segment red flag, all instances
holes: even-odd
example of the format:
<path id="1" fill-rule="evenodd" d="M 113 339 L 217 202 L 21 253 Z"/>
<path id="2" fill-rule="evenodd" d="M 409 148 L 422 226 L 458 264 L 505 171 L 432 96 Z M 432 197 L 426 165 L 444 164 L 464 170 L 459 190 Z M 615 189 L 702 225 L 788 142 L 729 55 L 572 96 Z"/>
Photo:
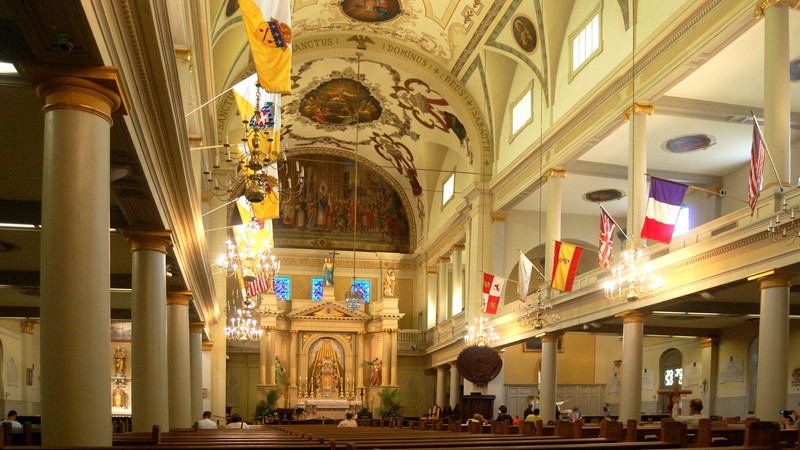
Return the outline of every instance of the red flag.
<path id="1" fill-rule="evenodd" d="M 609 268 L 613 243 L 613 235 L 615 224 L 604 208 L 601 207 L 599 245 L 599 266 L 606 270 Z"/>
<path id="2" fill-rule="evenodd" d="M 496 314 L 503 287 L 504 287 L 505 279 L 488 273 L 484 273 L 483 294 L 482 311 L 489 314 Z"/>
<path id="3" fill-rule="evenodd" d="M 575 245 L 559 241 L 556 241 L 554 251 L 554 261 L 551 285 L 554 288 L 569 293 L 572 289 L 573 282 L 576 274 L 580 258 L 583 248 Z"/>
<path id="4" fill-rule="evenodd" d="M 749 176 L 749 205 L 751 209 L 751 216 L 753 215 L 762 185 L 763 179 L 763 171 L 766 145 L 757 122 L 754 116 L 753 136 L 753 140 L 751 148 L 751 160 Z"/>

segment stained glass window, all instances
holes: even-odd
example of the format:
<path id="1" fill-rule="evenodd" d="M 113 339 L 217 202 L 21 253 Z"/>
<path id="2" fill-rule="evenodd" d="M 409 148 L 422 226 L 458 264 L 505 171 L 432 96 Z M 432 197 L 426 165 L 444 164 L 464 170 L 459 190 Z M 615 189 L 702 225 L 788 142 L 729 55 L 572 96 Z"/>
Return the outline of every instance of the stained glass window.
<path id="1" fill-rule="evenodd" d="M 282 300 L 289 301 L 291 298 L 291 281 L 290 277 L 279 276 L 274 278 L 274 287 L 277 299 Z"/>
<path id="2" fill-rule="evenodd" d="M 312 278 L 312 301 L 321 301 L 323 296 L 324 278 Z"/>
<path id="3" fill-rule="evenodd" d="M 363 303 L 370 303 L 370 280 L 354 280 L 353 283 L 357 292 L 361 292 L 363 295 Z"/>

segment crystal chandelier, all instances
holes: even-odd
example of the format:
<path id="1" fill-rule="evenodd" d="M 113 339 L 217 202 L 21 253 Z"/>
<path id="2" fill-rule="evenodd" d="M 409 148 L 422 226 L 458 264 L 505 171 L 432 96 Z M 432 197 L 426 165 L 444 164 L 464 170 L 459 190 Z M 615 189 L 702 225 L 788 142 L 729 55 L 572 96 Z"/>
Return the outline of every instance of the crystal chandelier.
<path id="1" fill-rule="evenodd" d="M 651 273 L 649 265 L 641 260 L 644 252 L 640 249 L 628 248 L 622 254 L 623 260 L 617 267 L 612 270 L 611 280 L 605 283 L 604 287 L 606 297 L 613 300 L 621 300 L 634 301 L 648 298 L 654 295 L 659 291 L 663 284 L 663 280 Z"/>
<path id="2" fill-rule="evenodd" d="M 228 277 L 239 276 L 246 282 L 254 282 L 261 274 L 272 280 L 280 271 L 280 262 L 272 253 L 272 249 L 269 242 L 258 242 L 256 238 L 261 227 L 258 219 L 252 218 L 250 222 L 244 229 L 244 236 L 226 240 L 226 252 L 218 258 L 217 264 Z M 271 286 L 267 286 L 266 292 L 272 292 Z"/>
<path id="3" fill-rule="evenodd" d="M 796 206 L 788 209 L 788 203 L 785 195 L 782 199 L 781 210 L 777 212 L 774 219 L 770 221 L 767 230 L 771 239 L 776 242 L 781 241 L 785 241 L 789 244 L 793 243 L 796 239 L 800 238 L 800 208 Z"/>
<path id="4" fill-rule="evenodd" d="M 356 284 L 356 232 L 359 227 L 355 226 L 353 228 L 353 275 L 351 285 L 345 296 L 345 304 L 348 309 L 352 311 L 357 311 L 363 302 L 363 294 Z M 354 181 L 354 213 L 353 217 L 359 217 L 358 214 L 358 153 L 359 141 L 360 117 L 358 113 L 358 108 L 351 108 L 355 113 L 355 142 L 354 151 L 355 155 L 354 160 L 354 170 L 355 174 Z M 361 53 L 357 53 L 357 71 L 358 77 L 360 80 L 360 63 Z"/>
<path id="5" fill-rule="evenodd" d="M 490 346 L 500 337 L 494 330 L 494 328 L 488 325 L 489 320 L 485 317 L 478 318 L 475 318 L 475 325 L 465 327 L 467 332 L 464 338 L 466 346 L 474 346 L 483 347 Z"/>
<path id="6" fill-rule="evenodd" d="M 363 293 L 357 287 L 355 283 L 353 283 L 348 291 L 345 295 L 345 304 L 348 309 L 352 311 L 358 310 L 363 303 Z"/>
<path id="7" fill-rule="evenodd" d="M 236 342 L 260 341 L 263 331 L 259 326 L 258 321 L 254 316 L 257 310 L 260 299 L 258 295 L 248 295 L 241 297 L 239 290 L 235 290 L 232 296 L 232 299 L 227 310 L 232 312 L 229 322 L 229 326 L 225 327 L 226 338 L 230 341 Z M 240 302 L 241 308 L 235 305 Z"/>
<path id="8" fill-rule="evenodd" d="M 526 299 L 525 307 L 523 315 L 518 318 L 518 322 L 522 325 L 531 327 L 537 330 L 539 330 L 547 326 L 551 325 L 560 320 L 561 317 L 551 312 L 553 308 L 549 301 L 544 296 L 540 288 L 536 293 L 534 298 L 529 301 Z"/>

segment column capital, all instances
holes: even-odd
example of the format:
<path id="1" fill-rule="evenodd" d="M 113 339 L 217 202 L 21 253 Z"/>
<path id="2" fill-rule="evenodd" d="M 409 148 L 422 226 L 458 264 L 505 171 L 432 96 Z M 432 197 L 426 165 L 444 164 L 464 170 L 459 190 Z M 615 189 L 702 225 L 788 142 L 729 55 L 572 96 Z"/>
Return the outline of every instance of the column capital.
<path id="1" fill-rule="evenodd" d="M 443 373 L 446 369 L 447 371 L 448 367 L 443 365 L 440 365 L 436 367 L 437 373 Z"/>
<path id="2" fill-rule="evenodd" d="M 214 342 L 212 341 L 203 341 L 202 346 L 202 350 L 205 351 L 211 351 L 213 347 Z"/>
<path id="3" fill-rule="evenodd" d="M 719 343 L 719 337 L 711 337 L 707 338 L 701 338 L 700 340 L 700 344 L 701 348 L 709 348 Z"/>
<path id="4" fill-rule="evenodd" d="M 290 330 L 290 334 L 294 336 L 297 336 L 299 333 L 299 331 L 295 329 L 291 329 L 293 330 Z"/>
<path id="5" fill-rule="evenodd" d="M 168 248 L 171 244 L 171 230 L 154 230 L 127 228 L 122 230 L 122 233 L 131 244 L 132 247 L 131 251 L 134 252 L 143 250 L 156 251 L 166 254 Z"/>
<path id="6" fill-rule="evenodd" d="M 495 211 L 490 211 L 490 216 L 493 222 L 498 222 L 502 223 L 506 221 L 509 214 L 505 211 L 499 210 Z"/>
<path id="7" fill-rule="evenodd" d="M 451 249 L 453 252 L 460 251 L 464 251 L 466 247 L 464 244 L 454 244 L 451 248 Z"/>
<path id="8" fill-rule="evenodd" d="M 449 263 L 450 261 L 450 257 L 444 256 L 437 258 L 437 263 L 441 264 L 442 263 Z"/>
<path id="9" fill-rule="evenodd" d="M 202 321 L 190 321 L 190 333 L 201 333 L 204 331 L 205 327 L 205 323 Z"/>
<path id="10" fill-rule="evenodd" d="M 451 370 L 457 368 L 457 361 L 451 361 L 449 364 Z"/>
<path id="11" fill-rule="evenodd" d="M 800 4 L 800 0 L 761 0 L 755 7 L 753 13 L 753 19 L 760 19 L 768 8 L 776 4 L 787 4 L 791 8 L 797 8 Z"/>
<path id="12" fill-rule="evenodd" d="M 562 332 L 547 332 L 541 336 L 542 343 L 549 342 L 555 343 L 559 340 L 558 339 L 562 337 L 564 333 Z"/>
<path id="13" fill-rule="evenodd" d="M 22 334 L 28 334 L 32 335 L 34 331 L 34 328 L 37 322 L 37 321 L 26 318 L 25 320 L 21 320 L 20 323 L 20 330 Z"/>
<path id="14" fill-rule="evenodd" d="M 168 291 L 166 298 L 167 305 L 188 306 L 192 298 L 192 291 Z"/>
<path id="15" fill-rule="evenodd" d="M 438 274 L 438 267 L 434 266 L 428 266 L 430 267 L 426 267 L 426 274 L 429 275 L 434 275 Z"/>
<path id="16" fill-rule="evenodd" d="M 748 276 L 747 281 L 753 281 L 758 280 L 760 289 L 762 290 L 775 287 L 789 287 L 792 279 L 797 273 L 793 271 L 784 269 L 771 269 L 766 271 Z"/>
<path id="17" fill-rule="evenodd" d="M 648 115 L 652 115 L 654 112 L 654 107 L 652 104 L 645 102 L 636 102 L 631 106 L 629 107 L 623 112 L 621 117 L 624 122 L 628 121 L 632 115 L 636 113 L 640 113 Z"/>
<path id="18" fill-rule="evenodd" d="M 546 182 L 550 177 L 557 178 L 566 178 L 567 173 L 566 169 L 559 167 L 555 167 L 550 169 L 543 174 L 543 178 Z"/>
<path id="19" fill-rule="evenodd" d="M 635 310 L 628 310 L 621 313 L 615 315 L 615 317 L 622 318 L 623 320 L 623 324 L 632 323 L 643 323 L 644 319 L 647 314 L 641 311 Z"/>
<path id="20" fill-rule="evenodd" d="M 111 114 L 118 110 L 123 114 L 127 113 L 126 105 L 127 101 L 120 73 L 116 67 L 80 67 L 33 63 L 25 65 L 25 69 L 31 81 L 36 87 L 37 93 L 44 103 L 43 112 L 58 109 L 70 109 L 83 111 L 100 117 L 112 125 Z"/>

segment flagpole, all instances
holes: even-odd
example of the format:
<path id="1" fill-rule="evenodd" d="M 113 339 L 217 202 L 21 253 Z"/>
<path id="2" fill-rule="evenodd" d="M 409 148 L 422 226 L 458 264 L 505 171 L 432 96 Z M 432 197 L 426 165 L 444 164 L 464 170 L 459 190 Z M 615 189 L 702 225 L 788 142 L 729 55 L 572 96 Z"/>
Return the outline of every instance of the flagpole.
<path id="1" fill-rule="evenodd" d="M 608 212 L 603 206 L 602 203 L 598 203 L 598 204 L 601 208 L 612 221 L 623 235 L 628 242 L 632 245 L 634 245 L 633 241 L 631 240 L 624 230 Z"/>
<path id="2" fill-rule="evenodd" d="M 751 109 L 751 115 L 763 143 L 764 143 L 764 147 L 773 169 L 775 173 L 777 182 L 780 192 L 784 191 L 783 186 L 782 188 L 781 178 L 778 172 L 775 164 L 770 152 L 762 131 L 754 114 Z"/>
<path id="3" fill-rule="evenodd" d="M 231 91 L 233 87 L 230 87 L 224 91 L 207 101 L 196 108 L 185 115 L 185 118 L 187 118 L 212 102 Z"/>
<path id="4" fill-rule="evenodd" d="M 719 192 L 687 184 L 685 184 L 688 188 L 706 193 L 717 196 L 721 198 L 728 198 L 745 203 L 750 203 L 746 200 L 736 197 L 726 195 L 728 194 L 723 194 Z M 654 177 L 654 175 L 647 173 L 644 174 L 648 177 Z M 669 181 L 675 181 L 671 180 L 666 180 Z M 684 184 L 683 182 L 679 184 Z"/>

